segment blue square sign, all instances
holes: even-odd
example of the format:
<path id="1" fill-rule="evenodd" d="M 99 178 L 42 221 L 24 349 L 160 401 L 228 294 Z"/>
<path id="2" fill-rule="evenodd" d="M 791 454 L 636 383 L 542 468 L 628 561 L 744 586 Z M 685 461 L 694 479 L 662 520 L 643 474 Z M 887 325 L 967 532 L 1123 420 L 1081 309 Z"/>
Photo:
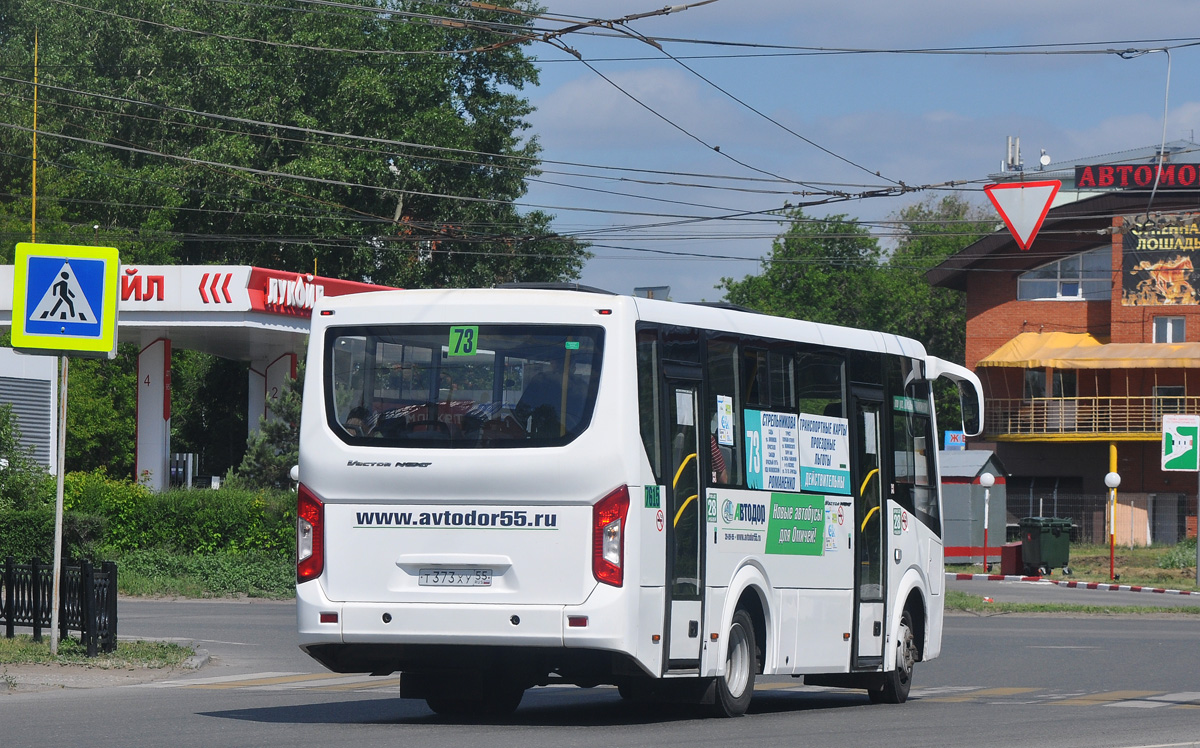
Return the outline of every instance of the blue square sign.
<path id="1" fill-rule="evenodd" d="M 116 248 L 18 243 L 14 271 L 13 324 L 12 344 L 15 349 L 37 353 L 66 353 L 88 356 L 112 356 L 115 351 L 116 334 L 118 257 Z"/>

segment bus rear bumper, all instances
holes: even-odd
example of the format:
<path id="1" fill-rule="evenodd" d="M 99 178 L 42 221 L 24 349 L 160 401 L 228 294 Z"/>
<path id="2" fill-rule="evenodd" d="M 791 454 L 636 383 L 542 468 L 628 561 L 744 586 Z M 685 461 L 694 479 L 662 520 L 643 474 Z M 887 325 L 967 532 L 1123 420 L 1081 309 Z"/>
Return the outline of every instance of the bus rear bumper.
<path id="1" fill-rule="evenodd" d="M 329 664 L 337 650 L 369 652 L 379 648 L 406 652 L 402 658 L 417 657 L 421 649 L 434 651 L 446 648 L 527 650 L 580 649 L 629 654 L 623 647 L 636 640 L 636 616 L 621 591 L 600 585 L 584 604 L 578 606 L 458 603 L 435 604 L 417 603 L 335 602 L 328 599 L 317 582 L 308 582 L 297 586 L 298 642 L 301 648 L 331 668 L 344 672 L 369 672 L 375 670 L 356 656 L 352 671 Z"/>

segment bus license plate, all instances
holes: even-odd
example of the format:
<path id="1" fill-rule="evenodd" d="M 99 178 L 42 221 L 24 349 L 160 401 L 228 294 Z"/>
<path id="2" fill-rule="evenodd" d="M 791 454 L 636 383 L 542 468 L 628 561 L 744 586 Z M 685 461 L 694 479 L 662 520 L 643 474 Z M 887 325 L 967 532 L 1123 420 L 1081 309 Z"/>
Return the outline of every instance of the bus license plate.
<path id="1" fill-rule="evenodd" d="M 492 579 L 492 569 L 419 569 L 419 586 L 490 586 Z"/>

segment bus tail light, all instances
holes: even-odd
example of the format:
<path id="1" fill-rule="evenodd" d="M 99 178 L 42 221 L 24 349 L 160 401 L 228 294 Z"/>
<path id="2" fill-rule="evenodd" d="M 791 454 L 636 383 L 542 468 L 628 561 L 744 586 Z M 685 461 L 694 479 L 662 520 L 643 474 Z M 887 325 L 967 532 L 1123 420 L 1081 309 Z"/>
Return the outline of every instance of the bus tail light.
<path id="1" fill-rule="evenodd" d="M 598 501 L 593 508 L 593 572 L 597 581 L 619 587 L 623 584 L 624 529 L 629 507 L 629 493 L 626 485 L 622 485 Z"/>
<path id="2" fill-rule="evenodd" d="M 297 490 L 297 583 L 308 581 L 318 577 L 323 573 L 324 553 L 323 543 L 324 529 L 324 505 L 315 494 L 301 483 Z"/>

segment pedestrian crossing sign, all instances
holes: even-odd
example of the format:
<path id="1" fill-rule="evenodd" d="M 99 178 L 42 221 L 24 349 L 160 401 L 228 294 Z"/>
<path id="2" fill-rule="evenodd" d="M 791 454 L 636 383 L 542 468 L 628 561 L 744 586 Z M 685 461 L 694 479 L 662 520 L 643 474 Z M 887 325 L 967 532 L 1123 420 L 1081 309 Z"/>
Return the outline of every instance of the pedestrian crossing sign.
<path id="1" fill-rule="evenodd" d="M 74 355 L 88 357 L 114 357 L 116 350 L 118 271 L 119 262 L 117 248 L 21 243 L 16 248 L 14 266 L 12 348 L 28 353 Z"/>

